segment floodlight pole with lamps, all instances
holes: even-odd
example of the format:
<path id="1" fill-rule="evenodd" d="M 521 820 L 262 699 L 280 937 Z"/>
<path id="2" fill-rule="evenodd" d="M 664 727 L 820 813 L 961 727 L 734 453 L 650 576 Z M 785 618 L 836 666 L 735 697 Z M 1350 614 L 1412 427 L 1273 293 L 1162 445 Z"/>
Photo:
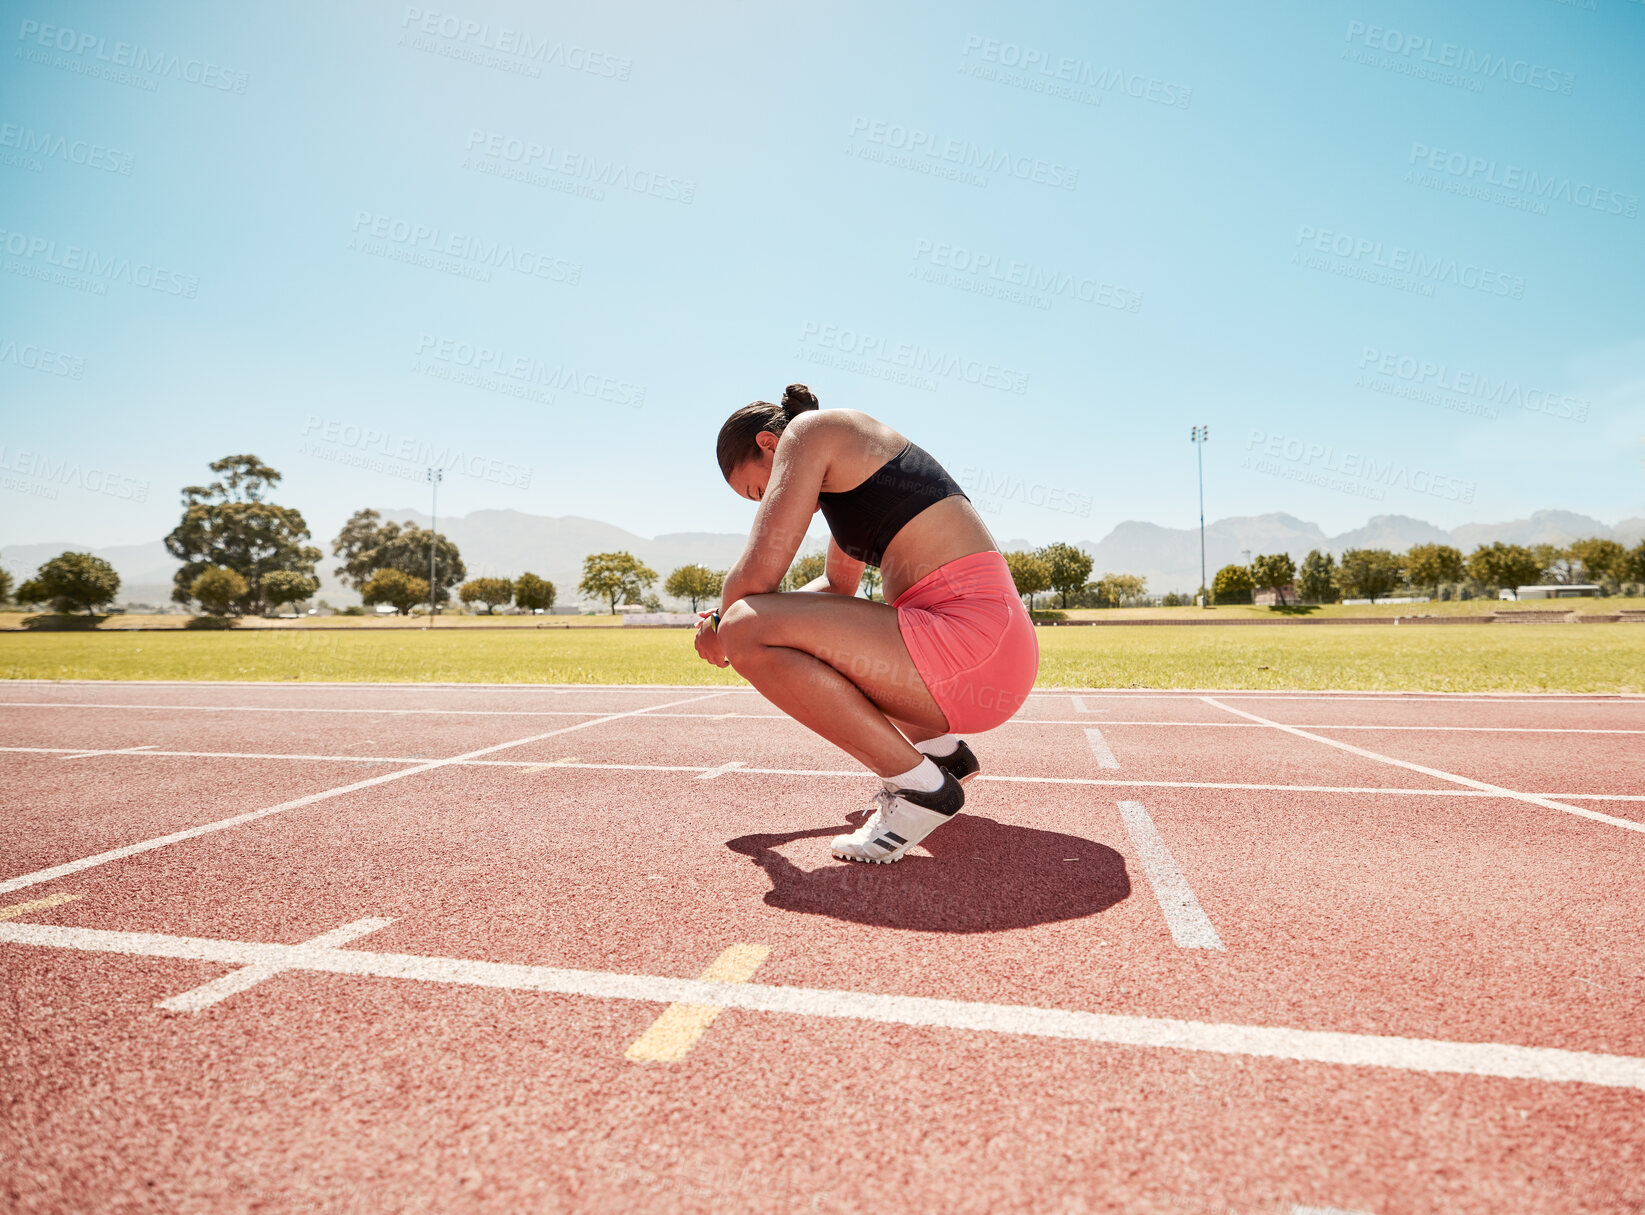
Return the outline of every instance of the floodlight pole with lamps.
<path id="1" fill-rule="evenodd" d="M 1208 439 L 1208 425 L 1191 427 L 1191 441 L 1195 445 L 1198 465 L 1199 497 L 1199 510 L 1202 572 L 1201 589 L 1205 598 L 1209 600 L 1210 590 L 1206 580 L 1203 492 L 1203 458 L 1202 451 L 1203 445 Z M 1208 602 L 1200 606 L 1209 606 Z"/>
<path id="2" fill-rule="evenodd" d="M 435 561 L 437 545 L 437 486 L 443 478 L 442 470 L 432 467 L 425 469 L 425 477 L 431 485 L 431 530 L 430 553 L 430 600 L 429 627 L 433 628 L 436 605 L 436 572 Z"/>

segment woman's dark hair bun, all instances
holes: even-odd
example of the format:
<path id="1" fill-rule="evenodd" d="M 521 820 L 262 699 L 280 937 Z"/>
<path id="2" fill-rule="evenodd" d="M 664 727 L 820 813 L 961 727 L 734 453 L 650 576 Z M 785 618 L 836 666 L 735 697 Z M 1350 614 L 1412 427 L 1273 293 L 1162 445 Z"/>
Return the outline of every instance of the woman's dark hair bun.
<path id="1" fill-rule="evenodd" d="M 799 413 L 820 408 L 818 399 L 808 386 L 796 383 L 788 386 L 784 392 L 781 404 L 784 413 L 791 417 Z"/>

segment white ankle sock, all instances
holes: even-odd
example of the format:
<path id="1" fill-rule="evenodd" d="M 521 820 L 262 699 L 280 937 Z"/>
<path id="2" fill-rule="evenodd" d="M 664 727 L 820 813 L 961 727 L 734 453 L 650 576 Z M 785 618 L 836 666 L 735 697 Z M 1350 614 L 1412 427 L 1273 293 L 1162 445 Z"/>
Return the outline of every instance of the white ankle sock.
<path id="1" fill-rule="evenodd" d="M 952 754 L 956 751 L 960 741 L 958 737 L 952 734 L 946 734 L 941 736 L 916 743 L 916 748 L 924 755 L 935 757 L 945 757 Z"/>
<path id="2" fill-rule="evenodd" d="M 889 790 L 908 789 L 924 792 L 935 792 L 943 787 L 945 775 L 929 758 L 922 758 L 921 763 L 904 773 L 888 777 L 883 777 L 882 781 Z"/>

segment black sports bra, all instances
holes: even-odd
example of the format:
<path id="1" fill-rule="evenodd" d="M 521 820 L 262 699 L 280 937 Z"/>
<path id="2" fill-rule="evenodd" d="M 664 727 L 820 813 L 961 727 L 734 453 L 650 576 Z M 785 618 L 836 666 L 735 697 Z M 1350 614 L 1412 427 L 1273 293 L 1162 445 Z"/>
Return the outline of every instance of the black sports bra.
<path id="1" fill-rule="evenodd" d="M 886 548 L 901 528 L 935 502 L 957 495 L 969 498 L 955 480 L 926 452 L 909 440 L 899 453 L 857 486 L 843 492 L 819 492 L 820 507 L 836 543 L 845 554 L 870 566 L 879 566 Z"/>

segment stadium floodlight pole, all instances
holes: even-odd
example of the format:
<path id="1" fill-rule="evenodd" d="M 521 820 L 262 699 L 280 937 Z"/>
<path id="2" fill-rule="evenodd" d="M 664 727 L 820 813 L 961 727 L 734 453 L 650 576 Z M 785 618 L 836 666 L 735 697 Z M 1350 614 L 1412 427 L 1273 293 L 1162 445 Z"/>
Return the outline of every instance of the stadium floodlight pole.
<path id="1" fill-rule="evenodd" d="M 436 586 L 435 557 L 437 545 L 437 487 L 443 477 L 442 470 L 432 467 L 425 469 L 426 478 L 431 485 L 431 530 L 430 553 L 430 622 L 428 627 L 433 628 L 436 604 Z"/>
<path id="2" fill-rule="evenodd" d="M 1201 590 L 1207 598 L 1210 592 L 1206 580 L 1205 540 L 1204 535 L 1203 474 L 1203 463 L 1202 446 L 1208 439 L 1208 425 L 1191 427 L 1191 441 L 1195 445 L 1198 465 L 1199 497 L 1199 511 L 1202 575 Z"/>

